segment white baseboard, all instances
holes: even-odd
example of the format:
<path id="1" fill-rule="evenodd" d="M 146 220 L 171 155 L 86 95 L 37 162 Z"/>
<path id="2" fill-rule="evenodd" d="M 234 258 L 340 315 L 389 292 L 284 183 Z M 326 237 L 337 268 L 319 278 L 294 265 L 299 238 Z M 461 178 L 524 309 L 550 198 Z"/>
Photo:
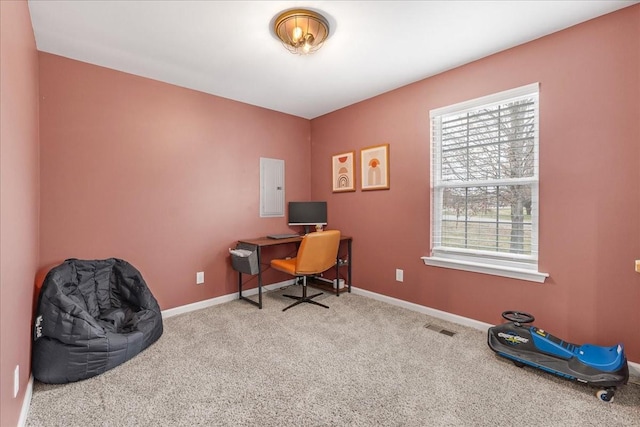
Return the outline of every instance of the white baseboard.
<path id="1" fill-rule="evenodd" d="M 494 325 L 424 306 L 355 287 L 352 287 L 352 293 L 360 295 L 435 317 L 447 321 L 480 330 L 485 332 Z M 238 292 L 226 295 L 162 311 L 162 318 L 166 318 L 185 313 L 206 308 L 238 299 Z M 285 286 L 289 286 L 295 283 L 295 279 L 290 280 L 263 286 L 263 291 L 270 291 Z M 636 378 L 640 381 L 640 363 L 628 361 L 630 376 Z M 243 292 L 243 296 L 251 296 L 257 294 L 257 287 Z M 32 377 L 28 391 L 30 401 Z"/>
<path id="2" fill-rule="evenodd" d="M 17 426 L 19 427 L 23 427 L 26 425 L 32 396 L 34 379 L 33 375 L 31 375 L 25 391 L 19 419 Z"/>
<path id="3" fill-rule="evenodd" d="M 398 299 L 358 288 L 352 286 L 352 293 L 361 295 L 384 302 L 435 317 L 444 320 L 483 331 L 487 331 L 489 327 L 492 327 L 493 325 L 450 313 Z"/>
<path id="4" fill-rule="evenodd" d="M 457 315 L 402 300 L 354 287 L 352 287 L 352 293 L 358 294 L 387 303 L 432 316 L 443 320 L 470 327 L 487 332 L 488 328 L 496 325 L 494 325 Z M 628 361 L 629 373 L 632 378 L 630 381 L 636 382 L 640 381 L 640 363 Z"/>
<path id="5" fill-rule="evenodd" d="M 635 383 L 640 384 L 640 364 L 635 362 L 632 362 L 628 361 L 629 372 L 630 378 L 631 376 L 630 382 L 634 382 Z"/>
<path id="6" fill-rule="evenodd" d="M 352 293 L 367 297 L 435 317 L 447 321 L 474 328 L 482 331 L 486 331 L 493 325 L 435 309 L 354 287 L 352 287 Z M 177 315 L 206 308 L 238 299 L 238 292 L 165 310 L 161 312 L 163 319 Z M 31 374 L 26 390 L 17 427 L 24 427 L 26 424 L 33 391 L 33 386 L 34 378 Z M 640 363 L 629 362 L 630 382 L 640 383 Z M 269 291 L 285 286 L 289 286 L 295 283 L 295 279 L 290 280 L 264 286 L 263 289 Z M 244 292 L 244 295 L 249 296 L 257 294 L 257 289 L 251 289 Z"/>
<path id="7" fill-rule="evenodd" d="M 162 317 L 163 319 L 182 314 L 210 307 L 235 300 L 239 298 L 238 292 L 193 303 L 161 311 Z M 286 281 L 276 283 L 263 286 L 263 292 L 270 291 L 285 286 L 291 285 L 295 283 L 295 279 L 291 279 Z M 245 291 L 243 291 L 243 296 L 250 296 L 258 294 L 258 288 L 253 288 Z"/>

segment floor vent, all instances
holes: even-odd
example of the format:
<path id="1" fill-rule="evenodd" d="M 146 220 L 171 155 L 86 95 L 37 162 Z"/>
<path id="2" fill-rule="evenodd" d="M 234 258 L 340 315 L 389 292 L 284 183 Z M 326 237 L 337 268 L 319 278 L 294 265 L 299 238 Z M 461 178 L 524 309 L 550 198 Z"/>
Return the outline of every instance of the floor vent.
<path id="1" fill-rule="evenodd" d="M 430 324 L 425 324 L 424 328 L 434 331 L 451 337 L 455 335 L 455 332 L 444 329 L 439 326 Z"/>

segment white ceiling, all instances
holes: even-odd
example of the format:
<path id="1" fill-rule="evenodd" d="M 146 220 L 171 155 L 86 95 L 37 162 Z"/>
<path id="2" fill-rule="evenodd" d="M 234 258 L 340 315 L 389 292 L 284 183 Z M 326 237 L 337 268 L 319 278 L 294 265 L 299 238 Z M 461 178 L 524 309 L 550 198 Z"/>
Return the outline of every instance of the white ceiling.
<path id="1" fill-rule="evenodd" d="M 28 0 L 38 50 L 158 80 L 258 106 L 310 119 L 458 66 L 633 4 L 639 1 L 562 1 L 232 1 L 138 0 L 120 1 L 74 0 L 70 1 Z M 273 20 L 280 11 L 302 6 L 321 12 L 330 21 L 330 36 L 321 49 L 313 55 L 299 56 L 289 53 L 273 35 Z"/>

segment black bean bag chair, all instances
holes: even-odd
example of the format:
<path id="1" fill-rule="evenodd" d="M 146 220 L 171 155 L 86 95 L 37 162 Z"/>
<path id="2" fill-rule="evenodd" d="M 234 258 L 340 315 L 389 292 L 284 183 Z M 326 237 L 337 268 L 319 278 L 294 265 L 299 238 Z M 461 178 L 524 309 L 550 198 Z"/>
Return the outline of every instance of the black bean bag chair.
<path id="1" fill-rule="evenodd" d="M 48 272 L 40 291 L 34 325 L 32 360 L 32 370 L 34 378 L 45 383 L 66 383 L 85 379 L 98 375 L 127 361 L 151 345 L 162 335 L 163 329 L 161 312 L 158 304 L 138 270 L 124 260 L 112 258 L 104 260 L 84 260 L 70 259 Z"/>

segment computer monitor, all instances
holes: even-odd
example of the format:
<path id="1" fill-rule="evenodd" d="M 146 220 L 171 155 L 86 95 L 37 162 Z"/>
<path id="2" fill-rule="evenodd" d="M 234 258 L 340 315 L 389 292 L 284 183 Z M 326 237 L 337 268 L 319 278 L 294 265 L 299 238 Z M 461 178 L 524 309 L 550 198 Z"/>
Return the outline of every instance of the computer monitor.
<path id="1" fill-rule="evenodd" d="M 308 233 L 310 226 L 319 225 L 327 225 L 327 201 L 309 201 L 305 202 L 299 201 L 291 201 L 288 206 L 288 216 L 289 226 L 293 226 L 298 225 L 305 226 L 305 232 Z"/>

